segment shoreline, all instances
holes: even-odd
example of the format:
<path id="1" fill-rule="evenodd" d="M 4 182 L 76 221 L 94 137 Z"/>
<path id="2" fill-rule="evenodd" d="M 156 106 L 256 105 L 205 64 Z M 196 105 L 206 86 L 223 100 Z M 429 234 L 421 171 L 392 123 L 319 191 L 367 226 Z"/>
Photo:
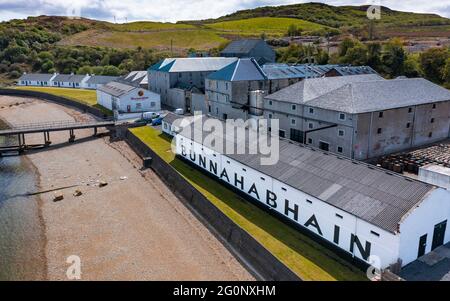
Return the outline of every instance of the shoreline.
<path id="1" fill-rule="evenodd" d="M 33 272 L 33 280 L 38 280 L 44 281 L 48 280 L 48 269 L 46 253 L 47 241 L 46 229 L 46 225 L 44 220 L 42 207 L 43 205 L 42 199 L 39 195 L 32 196 L 26 196 L 36 202 L 37 208 L 37 216 L 35 217 L 38 220 L 40 237 L 34 239 L 40 246 L 38 258 L 40 259 L 40 265 L 42 265 L 42 270 Z M 24 168 L 30 171 L 33 176 L 33 180 L 36 190 L 40 189 L 41 175 L 39 170 L 27 156 L 20 156 L 20 161 Z M 0 128 L 10 128 L 11 124 L 7 122 L 7 121 L 0 117 Z"/>
<path id="2" fill-rule="evenodd" d="M 66 280 L 67 256 L 76 255 L 82 259 L 82 280 L 255 280 L 252 276 L 225 247 L 184 205 L 151 170 L 142 171 L 138 156 L 125 142 L 109 142 L 106 137 L 91 139 L 92 133 L 88 130 L 79 130 L 75 144 L 67 144 L 67 133 L 54 133 L 51 138 L 55 146 L 44 150 L 29 151 L 24 157 L 39 183 L 35 186 L 42 191 L 58 191 L 65 195 L 61 202 L 53 202 L 54 192 L 39 194 L 40 221 L 44 226 L 45 240 L 40 244 L 45 246 L 46 271 L 45 280 Z M 39 121 L 69 118 L 79 120 L 93 117 L 74 109 L 36 99 L 31 99 L 24 104 L 0 113 L 12 123 L 20 123 L 28 118 Z M 43 138 L 39 136 L 27 138 L 30 143 Z M 75 189 L 82 191 L 81 197 L 73 196 Z M 102 188 L 97 184 L 101 181 L 108 182 L 107 186 Z M 75 184 L 79 187 L 61 189 Z"/>

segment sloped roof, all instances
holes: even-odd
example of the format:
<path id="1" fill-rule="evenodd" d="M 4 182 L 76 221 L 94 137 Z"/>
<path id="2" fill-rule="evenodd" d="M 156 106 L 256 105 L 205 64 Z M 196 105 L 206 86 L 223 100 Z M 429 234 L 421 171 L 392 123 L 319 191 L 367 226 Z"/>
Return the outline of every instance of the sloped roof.
<path id="1" fill-rule="evenodd" d="M 85 79 L 87 75 L 82 75 L 64 74 L 58 74 L 53 80 L 53 81 L 60 82 L 68 82 L 81 83 L 83 79 Z"/>
<path id="2" fill-rule="evenodd" d="M 107 76 L 93 75 L 88 79 L 87 84 L 104 84 L 108 83 L 117 79 L 118 77 L 111 76 Z"/>
<path id="3" fill-rule="evenodd" d="M 46 80 L 47 82 L 55 75 L 53 74 L 24 74 L 17 80 L 22 81 L 41 81 L 45 82 Z"/>
<path id="4" fill-rule="evenodd" d="M 249 150 L 250 144 L 262 143 L 260 141 L 248 141 L 249 134 L 245 135 L 246 154 L 225 154 L 231 158 L 258 171 L 312 196 L 368 222 L 390 232 L 395 233 L 398 225 L 406 214 L 422 202 L 431 191 L 436 190 L 435 186 L 410 179 L 358 161 L 354 161 L 340 156 L 284 139 L 280 139 L 279 150 L 279 161 L 274 165 L 261 165 L 261 155 L 251 155 Z M 224 153 L 222 149 L 217 148 L 221 145 L 236 144 L 236 140 L 227 140 L 231 137 L 217 131 L 209 132 L 202 129 L 202 123 L 194 123 L 188 130 L 184 129 L 180 134 L 201 143 L 204 136 L 214 135 L 217 141 L 224 139 L 223 144 L 215 142 L 215 146 L 204 145 L 220 153 Z M 209 118 L 204 118 L 204 123 Z"/>
<path id="5" fill-rule="evenodd" d="M 113 82 L 108 83 L 98 88 L 98 90 L 116 97 L 119 97 L 127 94 L 134 90 L 139 89 L 139 88 L 124 83 L 118 82 L 113 81 Z"/>
<path id="6" fill-rule="evenodd" d="M 243 58 L 207 76 L 208 79 L 215 80 L 234 81 L 267 80 L 279 79 L 300 78 L 308 78 L 321 76 L 321 75 L 306 65 L 291 66 L 286 64 L 272 64 L 260 66 L 256 60 L 252 58 Z"/>
<path id="7" fill-rule="evenodd" d="M 370 74 L 377 74 L 377 73 L 374 69 L 369 66 L 336 66 L 329 71 L 334 70 L 339 74 L 343 76 L 353 75 Z"/>
<path id="8" fill-rule="evenodd" d="M 253 59 L 246 58 L 248 59 L 240 59 L 229 65 L 207 76 L 207 78 L 213 80 L 236 81 L 259 80 L 265 80 L 266 76 L 257 62 Z"/>
<path id="9" fill-rule="evenodd" d="M 228 65 L 236 61 L 238 59 L 236 58 L 210 57 L 203 57 L 199 58 L 168 58 L 150 67 L 148 71 L 173 72 L 190 72 L 215 71 L 219 70 Z"/>
<path id="10" fill-rule="evenodd" d="M 320 96 L 308 102 L 308 105 L 331 110 L 350 113 L 361 113 L 379 111 L 396 108 L 446 101 L 450 101 L 450 91 L 422 78 L 417 78 L 413 79 L 400 79 L 364 82 L 355 82 L 347 84 L 335 90 Z"/>
<path id="11" fill-rule="evenodd" d="M 247 54 L 260 44 L 266 43 L 263 40 L 259 39 L 244 39 L 240 40 L 232 41 L 225 49 L 220 52 L 223 54 Z"/>
<path id="12" fill-rule="evenodd" d="M 266 97 L 268 99 L 285 102 L 294 103 L 303 103 L 337 89 L 349 83 L 367 81 L 381 81 L 385 80 L 381 76 L 374 74 L 368 75 L 359 75 L 335 77 L 317 78 L 309 78 L 280 90 Z"/>

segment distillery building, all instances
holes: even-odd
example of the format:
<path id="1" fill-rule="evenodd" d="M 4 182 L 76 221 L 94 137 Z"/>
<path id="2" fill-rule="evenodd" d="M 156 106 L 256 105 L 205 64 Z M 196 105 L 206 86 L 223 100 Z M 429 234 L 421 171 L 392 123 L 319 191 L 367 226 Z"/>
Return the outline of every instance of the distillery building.
<path id="1" fill-rule="evenodd" d="M 395 174 L 390 173 L 376 167 L 278 137 L 263 136 L 262 140 L 273 139 L 272 144 L 279 140 L 279 160 L 270 165 L 263 165 L 261 159 L 265 156 L 257 154 L 251 155 L 250 149 L 255 147 L 256 140 L 248 138 L 249 132 L 240 140 L 216 130 L 212 132 L 204 131 L 202 126 L 204 122 L 192 123 L 188 131 L 186 128 L 176 133 L 176 152 L 179 157 L 219 180 L 225 185 L 238 190 L 250 200 L 265 207 L 279 217 L 295 223 L 302 229 L 309 232 L 319 240 L 324 240 L 331 246 L 341 249 L 359 260 L 369 263 L 376 259 L 384 269 L 392 264 L 406 265 L 450 240 L 450 230 L 447 222 L 450 217 L 450 192 L 444 189 Z M 243 143 L 247 146 L 245 154 L 237 154 L 226 152 L 220 147 L 228 143 L 234 144 Z M 206 135 L 216 139 L 213 146 L 202 141 Z"/>

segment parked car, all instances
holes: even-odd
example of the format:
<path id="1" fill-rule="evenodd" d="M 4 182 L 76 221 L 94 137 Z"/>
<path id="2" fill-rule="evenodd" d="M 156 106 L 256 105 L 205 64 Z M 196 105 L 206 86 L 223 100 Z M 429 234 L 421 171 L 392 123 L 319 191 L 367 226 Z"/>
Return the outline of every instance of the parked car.
<path id="1" fill-rule="evenodd" d="M 158 113 L 154 112 L 147 112 L 143 113 L 143 116 L 142 116 L 144 120 L 150 121 L 154 119 L 154 118 L 158 118 L 161 116 Z"/>
<path id="2" fill-rule="evenodd" d="M 152 120 L 151 125 L 153 126 L 157 126 L 162 124 L 162 119 L 164 118 L 160 117 L 158 117 L 153 119 Z"/>

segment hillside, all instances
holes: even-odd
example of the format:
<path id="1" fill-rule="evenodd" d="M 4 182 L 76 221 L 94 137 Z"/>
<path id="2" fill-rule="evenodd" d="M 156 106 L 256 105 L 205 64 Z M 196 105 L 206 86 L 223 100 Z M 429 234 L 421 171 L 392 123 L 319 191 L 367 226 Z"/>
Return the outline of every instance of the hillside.
<path id="1" fill-rule="evenodd" d="M 246 10 L 242 10 L 219 18 L 192 22 L 179 22 L 181 23 L 202 24 L 238 20 L 261 17 L 272 17 L 295 18 L 304 20 L 336 28 L 345 27 L 355 27 L 363 25 L 367 23 L 367 18 L 366 13 L 368 6 L 332 6 L 321 3 L 307 3 L 303 4 L 299 4 L 279 6 L 269 6 Z M 382 6 L 382 18 L 376 22 L 384 26 L 419 26 L 442 25 L 450 25 L 450 19 L 445 18 L 434 14 L 422 14 L 396 11 Z"/>

